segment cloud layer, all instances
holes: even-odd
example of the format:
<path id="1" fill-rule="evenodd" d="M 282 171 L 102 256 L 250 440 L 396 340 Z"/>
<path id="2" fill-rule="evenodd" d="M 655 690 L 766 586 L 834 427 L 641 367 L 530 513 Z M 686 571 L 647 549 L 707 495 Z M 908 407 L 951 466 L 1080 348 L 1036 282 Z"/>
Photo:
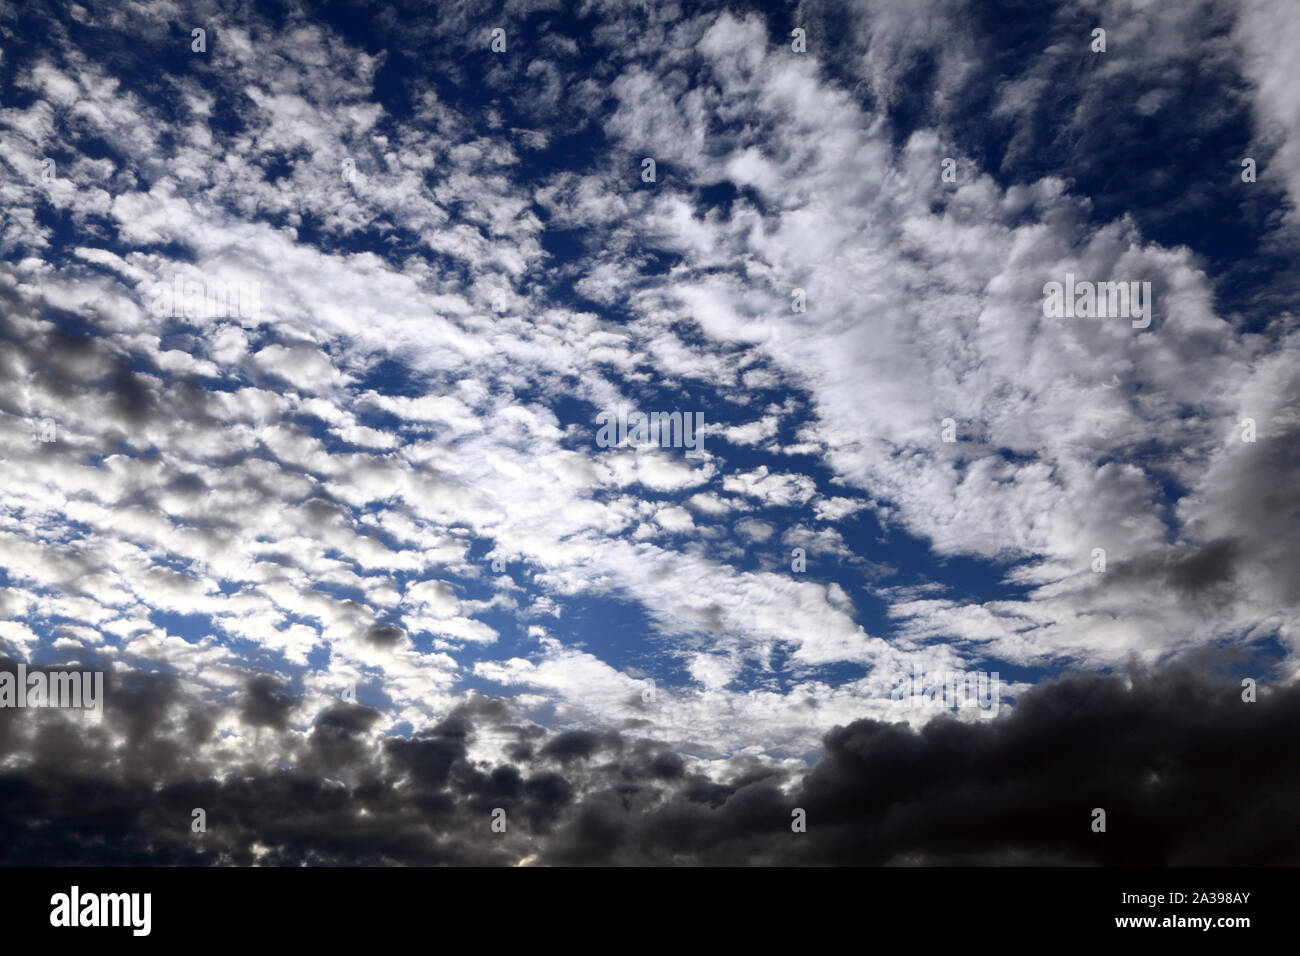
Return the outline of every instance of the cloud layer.
<path id="1" fill-rule="evenodd" d="M 1238 685 L 1202 660 L 1122 677 L 1080 676 L 1032 688 L 1009 717 L 971 723 L 940 716 L 919 730 L 864 718 L 830 732 L 818 763 L 808 772 L 746 756 L 704 766 L 632 731 L 549 731 L 523 720 L 509 702 L 476 696 L 406 739 L 375 734 L 379 714 L 368 708 L 341 703 L 320 714 L 306 734 L 292 730 L 286 718 L 293 701 L 268 682 L 255 680 L 222 708 L 197 702 L 164 677 L 124 674 L 109 690 L 116 704 L 90 728 L 57 711 L 0 711 L 0 818 L 6 820 L 5 864 L 150 865 L 593 865 L 1049 864 L 1210 865 L 1293 863 L 1300 854 L 1294 788 L 1300 781 L 1300 691 L 1260 686 L 1256 703 L 1245 703 Z M 254 732 L 257 740 L 241 751 L 217 731 L 229 719 Z M 502 758 L 475 759 L 475 747 L 487 737 L 505 744 Z M 1092 827 L 1098 808 L 1106 812 L 1104 833 Z M 206 829 L 193 829 L 200 808 Z M 806 830 L 792 829 L 799 810 Z"/>
<path id="2" fill-rule="evenodd" d="M 156 759 L 123 742 L 44 727 L 77 767 L 106 747 L 127 749 L 112 783 L 123 814 L 150 778 L 207 789 L 216 805 L 272 807 L 304 787 L 320 816 L 296 843 L 293 812 L 245 810 L 208 851 L 133 816 L 141 855 L 247 863 L 258 841 L 271 861 L 364 859 L 359 834 L 373 833 L 407 862 L 796 861 L 1236 859 L 1230 846 L 1159 818 L 1171 805 L 1147 785 L 1164 711 L 1107 675 L 1033 689 L 1065 673 L 1151 667 L 1204 647 L 1233 647 L 1266 664 L 1277 693 L 1258 713 L 1280 714 L 1300 669 L 1297 257 L 1297 114 L 1286 44 L 1300 24 L 1290 0 L 1157 8 L 1128 0 L 1045 4 L 809 0 L 780 15 L 742 5 L 506 4 L 341 6 L 336 14 L 235 3 L 0 5 L 0 638 L 13 661 L 97 665 L 196 718 L 148 726 Z M 999 672 L 1010 719 L 927 724 L 895 690 L 915 669 Z M 1149 328 L 1120 317 L 1053 319 L 1042 309 L 1044 285 L 1067 280 L 1150 283 L 1155 303 Z M 703 450 L 600 447 L 596 415 L 621 408 L 703 415 Z M 1071 696 L 1136 736 L 1113 782 L 1053 706 Z M 1142 821 L 1148 836 L 1095 842 L 1049 794 L 1057 786 Z M 71 801 L 33 748 L 28 843 L 51 839 L 34 808 Z M 870 791 L 878 767 L 956 748 L 971 760 Z M 819 826 L 786 848 L 767 843 L 767 819 L 798 794 Z M 1211 741 L 1267 731 L 1228 713 L 1186 746 L 1187 767 L 1212 767 Z M 496 794 L 530 823 L 498 842 L 466 837 Z M 1018 764 L 1018 748 L 1060 732 L 1075 769 Z M 64 855 L 105 841 L 112 814 L 64 838 Z M 1224 808 L 1181 776 L 1170 790 L 1207 814 Z M 869 827 L 841 799 L 879 809 Z M 1219 713 L 1208 689 L 1184 704 Z M 128 695 L 118 720 L 149 710 Z M 1244 855 L 1275 851 L 1243 834 Z"/>

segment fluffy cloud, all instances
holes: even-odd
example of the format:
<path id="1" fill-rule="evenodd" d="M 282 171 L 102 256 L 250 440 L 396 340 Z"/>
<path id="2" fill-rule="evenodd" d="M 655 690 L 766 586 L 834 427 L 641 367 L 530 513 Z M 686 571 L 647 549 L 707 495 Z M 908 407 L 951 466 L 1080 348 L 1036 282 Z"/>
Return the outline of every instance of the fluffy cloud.
<path id="1" fill-rule="evenodd" d="M 451 4 L 396 31 L 383 15 L 347 34 L 289 9 L 282 23 L 209 4 L 211 55 L 195 56 L 163 7 L 76 13 L 98 45 L 49 14 L 27 11 L 49 42 L 7 46 L 0 240 L 0 458 L 1 644 L 13 656 L 93 655 L 123 672 L 164 672 L 212 703 L 251 694 L 242 721 L 310 741 L 301 773 L 339 771 L 365 744 L 444 784 L 468 732 L 448 716 L 473 688 L 514 695 L 518 719 L 560 714 L 574 734 L 538 760 L 612 753 L 614 737 L 674 779 L 672 747 L 724 758 L 811 755 L 837 724 L 916 719 L 889 690 L 922 657 L 957 667 L 1018 665 L 1039 679 L 1062 667 L 1113 668 L 1211 643 L 1278 644 L 1281 673 L 1296 675 L 1296 401 L 1294 301 L 1295 114 L 1281 50 L 1296 20 L 1287 3 L 1055 5 L 1013 32 L 955 0 L 801 6 L 810 52 L 799 55 L 754 11 L 594 4 L 579 43 L 549 5 L 510 5 L 527 58 L 495 58 L 480 47 L 482 12 Z M 1043 285 L 1066 277 L 1151 282 L 1152 323 L 1044 316 Z M 620 407 L 704 414 L 704 454 L 596 446 L 596 414 Z M 174 284 L 257 289 L 255 314 L 154 309 Z M 884 747 L 892 733 L 857 723 L 830 748 Z M 503 861 L 528 850 L 443 848 L 422 858 Z M 335 700 L 354 684 L 385 706 L 359 716 Z M 1260 153 L 1258 191 L 1237 177 L 1243 149 Z M 1110 31 L 1107 54 L 1084 54 L 1094 19 Z M 538 820 L 560 785 L 537 768 Z M 394 81 L 388 62 L 399 53 L 423 72 Z M 559 844 L 554 859 L 603 858 L 589 847 Z M 972 747 L 999 736 L 966 718 Z M 436 41 L 463 56 L 418 57 Z M 283 684 L 247 684 L 266 668 Z M 528 775 L 499 785 L 530 794 Z M 1167 176 L 1148 157 L 1177 159 Z"/>

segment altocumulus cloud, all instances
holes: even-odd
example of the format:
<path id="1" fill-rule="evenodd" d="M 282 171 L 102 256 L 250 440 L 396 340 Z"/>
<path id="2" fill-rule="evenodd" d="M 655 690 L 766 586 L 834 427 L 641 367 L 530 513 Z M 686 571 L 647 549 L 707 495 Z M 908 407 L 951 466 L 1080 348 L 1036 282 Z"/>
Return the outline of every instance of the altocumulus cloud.
<path id="1" fill-rule="evenodd" d="M 733 4 L 587 4 L 577 15 L 541 4 L 342 5 L 328 12 L 209 1 L 115 7 L 0 3 L 0 382 L 0 649 L 29 665 L 101 666 L 112 675 L 103 724 L 81 729 L 66 714 L 1 714 L 13 861 L 334 862 L 1294 861 L 1285 801 L 1297 667 L 1300 345 L 1295 322 L 1300 115 L 1286 51 L 1300 24 L 1290 0 L 1222 4 L 882 2 L 806 2 L 780 13 Z M 1009 716 L 922 721 L 892 690 L 917 668 L 1002 670 Z M 1151 283 L 1151 324 L 1044 316 L 1043 287 L 1066 277 Z M 623 408 L 701 415 L 704 450 L 599 447 L 597 416 Z M 152 308 L 160 290 L 257 290 L 239 309 Z M 1211 644 L 1241 649 L 1240 672 L 1168 659 Z M 1253 672 L 1270 692 L 1244 704 L 1237 680 Z M 210 814 L 201 841 L 184 827 L 193 806 Z M 505 834 L 482 833 L 494 807 L 509 811 Z M 1110 814 L 1105 836 L 1085 827 L 1093 806 Z M 808 811 L 808 833 L 789 832 L 793 807 Z M 1109 31 L 1104 54 L 1088 49 L 1097 24 Z"/>

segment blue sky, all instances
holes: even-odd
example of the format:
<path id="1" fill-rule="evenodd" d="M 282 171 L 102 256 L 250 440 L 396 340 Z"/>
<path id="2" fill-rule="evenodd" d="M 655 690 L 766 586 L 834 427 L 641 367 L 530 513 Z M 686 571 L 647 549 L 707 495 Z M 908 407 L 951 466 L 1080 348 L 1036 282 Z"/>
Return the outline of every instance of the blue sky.
<path id="1" fill-rule="evenodd" d="M 1300 99 L 1286 77 L 1297 22 L 1290 5 L 925 3 L 474 5 L 0 4 L 5 398 L 0 403 L 4 651 L 15 658 L 176 674 L 194 694 L 222 701 L 268 671 L 298 693 L 290 724 L 303 733 L 351 687 L 380 714 L 372 736 L 410 736 L 477 693 L 510 701 L 517 720 L 555 730 L 629 727 L 707 764 L 740 754 L 815 760 L 824 733 L 853 719 L 920 720 L 892 691 L 916 669 L 998 672 L 1006 708 L 1031 686 L 1067 673 L 1115 671 L 1204 647 L 1243 647 L 1258 674 L 1296 675 L 1295 496 L 1276 480 L 1294 465 L 1296 196 L 1300 186 Z M 1042 313 L 1043 286 L 1071 274 L 1099 282 L 1151 282 L 1155 305 L 1148 329 L 1114 316 L 1052 320 Z M 703 414 L 705 458 L 674 448 L 600 449 L 595 416 L 619 408 Z M 178 276 L 205 289 L 257 282 L 256 317 L 154 315 L 150 296 Z M 46 418 L 58 428 L 54 443 L 30 438 Z"/>

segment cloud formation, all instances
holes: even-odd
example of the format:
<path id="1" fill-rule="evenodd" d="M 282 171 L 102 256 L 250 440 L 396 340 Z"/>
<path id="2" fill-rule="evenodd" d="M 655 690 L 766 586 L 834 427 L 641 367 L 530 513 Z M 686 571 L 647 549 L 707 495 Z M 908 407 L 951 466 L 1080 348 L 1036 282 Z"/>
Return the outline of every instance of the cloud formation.
<path id="1" fill-rule="evenodd" d="M 86 727 L 60 711 L 0 711 L 0 813 L 9 835 L 0 858 L 7 864 L 152 865 L 587 865 L 1068 864 L 1180 865 L 1289 864 L 1300 856 L 1294 793 L 1300 761 L 1300 691 L 1261 685 L 1256 703 L 1245 703 L 1231 663 L 1199 660 L 1121 677 L 1082 675 L 1034 687 L 1008 717 L 971 723 L 940 716 L 918 729 L 864 718 L 833 730 L 812 769 L 750 757 L 700 762 L 629 730 L 551 732 L 523 719 L 511 702 L 475 696 L 406 738 L 378 735 L 379 713 L 367 707 L 336 703 L 302 731 L 284 724 L 284 714 L 300 703 L 256 677 L 236 699 L 218 708 L 189 696 L 171 678 L 115 674 L 103 723 Z M 260 736 L 240 742 L 219 732 L 229 721 Z M 475 757 L 475 747 L 489 738 L 504 746 L 495 759 Z M 205 831 L 192 830 L 194 809 L 204 809 Z M 1105 832 L 1092 828 L 1096 808 L 1106 811 Z M 791 829 L 795 811 L 803 810 L 806 831 Z"/>
<path id="2" fill-rule="evenodd" d="M 694 860 L 965 859 L 968 850 L 915 780 L 908 813 L 832 840 L 840 794 L 859 794 L 862 769 L 958 742 L 983 760 L 943 778 L 958 811 L 1033 860 L 1227 859 L 1185 827 L 1146 844 L 1004 828 L 986 785 L 1022 809 L 1047 781 L 1093 793 L 1064 769 L 1025 772 L 1007 753 L 1069 693 L 1145 732 L 1153 718 L 1108 676 L 1034 688 L 1065 673 L 1158 665 L 1197 648 L 1229 646 L 1269 661 L 1279 701 L 1300 674 L 1297 429 L 1296 114 L 1286 43 L 1300 23 L 1290 0 L 1156 7 L 1124 0 L 1043 4 L 807 0 L 781 15 L 737 4 L 587 4 L 576 15 L 548 3 L 347 6 L 325 13 L 209 1 L 92 8 L 0 4 L 0 379 L 0 647 L 17 662 L 99 662 L 124 681 L 152 682 L 200 722 L 153 726 L 164 761 L 115 782 L 124 809 L 152 773 L 226 791 L 251 759 L 264 786 L 335 801 L 335 783 L 380 802 L 338 805 L 344 832 L 377 833 L 386 806 L 427 861 L 669 861 L 675 851 L 637 834 L 658 820 Z M 926 724 L 892 691 L 916 668 L 1001 671 L 1010 720 Z M 1044 286 L 1066 278 L 1151 283 L 1153 322 L 1045 316 Z M 596 417 L 621 408 L 703 415 L 703 456 L 674 447 L 601 448 Z M 273 813 L 210 852 L 176 842 L 176 858 L 247 862 L 262 828 L 271 860 L 366 858 L 356 844 L 318 845 L 315 834 L 297 849 Z M 509 797 L 537 832 L 481 844 L 464 835 L 493 794 Z M 783 850 L 756 836 L 791 793 L 803 793 L 820 828 Z M 1117 786 L 1099 794 L 1161 833 L 1155 806 Z M 423 831 L 405 779 L 456 826 Z M 189 734 L 205 741 L 203 766 L 181 776 Z M 68 752 L 77 767 L 110 742 L 90 736 Z M 1140 746 L 1122 775 L 1131 784 L 1154 757 Z M 1002 783 L 980 782 L 983 764 L 1009 768 Z M 1094 27 L 1107 29 L 1106 53 L 1088 49 Z M 501 23 L 508 46 L 493 53 L 487 34 Z"/>

